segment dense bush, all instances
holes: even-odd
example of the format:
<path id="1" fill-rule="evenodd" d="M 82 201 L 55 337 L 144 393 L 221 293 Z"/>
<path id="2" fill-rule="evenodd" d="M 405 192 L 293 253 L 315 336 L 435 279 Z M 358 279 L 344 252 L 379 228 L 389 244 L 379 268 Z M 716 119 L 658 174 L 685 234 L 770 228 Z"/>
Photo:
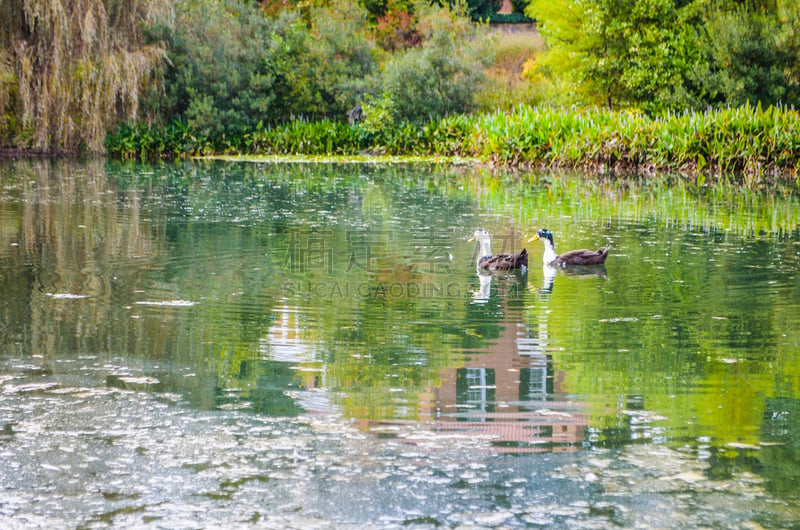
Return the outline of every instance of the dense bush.
<path id="1" fill-rule="evenodd" d="M 610 108 L 640 108 L 655 113 L 666 110 L 692 107 L 694 102 L 684 80 L 700 60 L 693 32 L 697 22 L 691 9 L 681 9 L 674 0 L 589 0 L 585 2 L 573 0 L 531 0 L 527 13 L 535 19 L 551 50 L 536 63 L 538 71 L 557 85 L 553 95 L 559 102 L 606 106 Z"/>
<path id="2" fill-rule="evenodd" d="M 776 103 L 780 102 L 800 104 L 800 80 L 795 77 L 800 66 L 797 44 L 784 41 L 785 32 L 782 21 L 765 13 L 753 13 L 741 8 L 729 11 L 716 11 L 709 14 L 703 36 L 705 43 L 703 47 L 709 59 L 696 73 L 698 85 L 704 89 L 708 102 L 732 105 L 741 105 L 749 101 L 753 102 Z"/>
<path id="3" fill-rule="evenodd" d="M 175 28 L 163 28 L 163 37 L 169 46 L 168 62 L 163 65 L 164 94 L 155 93 L 148 104 L 166 121 L 175 116 L 182 116 L 200 135 L 209 137 L 231 134 L 269 112 L 276 99 L 272 91 L 273 77 L 266 67 L 271 50 L 270 41 L 276 24 L 259 13 L 258 9 L 233 1 L 199 0 L 195 2 L 177 2 Z"/>
<path id="4" fill-rule="evenodd" d="M 366 14 L 355 0 L 339 0 L 330 2 L 328 7 L 311 10 L 311 62 L 314 67 L 316 88 L 323 102 L 323 106 L 317 110 L 316 115 L 327 115 L 333 117 L 343 117 L 357 102 L 366 89 L 371 75 L 377 71 L 377 65 L 373 57 L 374 45 L 367 37 Z"/>
<path id="5" fill-rule="evenodd" d="M 373 34 L 377 44 L 381 48 L 389 52 L 393 52 L 403 49 L 418 46 L 421 42 L 421 37 L 417 31 L 416 26 L 416 17 L 410 12 L 408 7 L 398 6 L 393 3 L 385 13 L 377 18 L 376 22 L 373 28 Z"/>
<path id="6" fill-rule="evenodd" d="M 800 105 L 800 45 L 794 28 L 800 19 L 800 9 L 796 0 L 752 1 L 741 3 L 730 0 L 711 1 L 663 0 L 532 0 L 526 14 L 535 18 L 550 47 L 548 53 L 537 62 L 537 75 L 552 82 L 552 98 L 562 103 L 599 104 L 614 108 L 639 108 L 654 115 L 667 110 L 679 110 L 720 104 L 739 105 L 747 101 L 766 105 L 785 104 Z"/>
<path id="7" fill-rule="evenodd" d="M 476 27 L 465 18 L 463 3 L 459 3 L 452 9 L 446 8 L 438 9 L 430 7 L 424 2 L 418 2 L 416 6 L 419 18 L 418 29 L 422 37 L 421 46 L 398 52 L 389 58 L 382 73 L 382 89 L 392 101 L 400 119 L 419 122 L 451 113 L 464 113 L 472 111 L 475 105 L 475 97 L 485 80 L 484 71 L 492 58 L 491 49 Z"/>
<path id="8" fill-rule="evenodd" d="M 150 105 L 169 126 L 143 128 L 125 125 L 108 140 L 108 149 L 117 155 L 134 153 L 169 154 L 175 149 L 170 132 L 179 124 L 191 131 L 195 141 L 184 142 L 193 154 L 247 150 L 261 139 L 290 134 L 298 121 L 323 120 L 326 125 L 320 130 L 331 131 L 332 123 L 343 119 L 351 108 L 365 98 L 368 137 L 376 141 L 385 137 L 385 130 L 398 124 L 419 123 L 447 114 L 471 112 L 475 107 L 475 95 L 484 82 L 484 69 L 493 56 L 483 33 L 468 19 L 465 1 L 456 1 L 453 8 L 432 6 L 425 0 L 418 0 L 413 4 L 414 22 L 410 27 L 419 43 L 384 57 L 384 69 L 377 71 L 376 50 L 368 37 L 367 14 L 350 0 L 334 0 L 325 6 L 310 5 L 303 13 L 282 10 L 277 17 L 266 17 L 253 5 L 230 0 L 199 0 L 178 2 L 178 20 L 173 29 L 162 28 L 152 36 L 168 41 L 169 63 L 164 66 L 164 91 L 151 93 Z M 382 150 L 393 145 L 391 139 L 379 142 Z M 294 145 L 289 140 L 281 141 L 279 146 Z M 315 133 L 314 138 L 327 143 L 324 137 Z"/>
<path id="9" fill-rule="evenodd" d="M 511 0 L 512 8 L 514 13 L 519 13 L 524 14 L 527 7 L 531 0 Z"/>
<path id="10" fill-rule="evenodd" d="M 497 12 L 502 7 L 503 1 L 501 0 L 467 0 L 467 7 L 470 15 L 475 18 L 481 18 L 489 16 Z M 451 6 L 457 8 L 459 2 L 451 2 Z"/>
<path id="11" fill-rule="evenodd" d="M 323 5 L 314 3 L 303 12 L 283 11 L 276 17 L 263 16 L 256 5 L 232 0 L 178 1 L 175 29 L 165 29 L 163 37 L 168 43 L 169 61 L 164 68 L 164 93 L 150 99 L 151 107 L 158 110 L 163 123 L 179 116 L 201 137 L 217 140 L 236 136 L 259 123 L 271 125 L 300 117 L 307 119 L 343 119 L 366 93 L 387 94 L 394 103 L 398 119 L 419 121 L 454 112 L 468 112 L 474 108 L 474 93 L 482 84 L 484 66 L 492 56 L 466 15 L 466 3 L 457 0 L 452 9 L 433 7 L 424 0 L 413 3 L 414 23 L 406 21 L 405 33 L 390 38 L 406 39 L 405 45 L 419 43 L 386 56 L 384 70 L 378 72 L 376 48 L 370 39 L 367 12 L 352 0 L 334 0 Z M 388 3 L 388 8 L 397 10 L 403 3 Z"/>
<path id="12" fill-rule="evenodd" d="M 365 80 L 376 69 L 371 46 L 365 35 L 366 14 L 355 3 L 347 0 L 335 0 L 327 7 L 311 7 L 307 14 L 307 20 L 295 12 L 283 12 L 275 19 L 263 15 L 257 5 L 233 0 L 200 0 L 196 2 L 176 2 L 177 18 L 174 30 L 167 30 L 164 35 L 169 45 L 169 61 L 164 67 L 164 95 L 156 100 L 151 100 L 151 106 L 158 109 L 163 121 L 179 115 L 200 134 L 209 137 L 230 136 L 257 123 L 275 123 L 300 115 L 312 118 L 344 115 L 360 97 Z"/>
<path id="13" fill-rule="evenodd" d="M 116 154 L 143 152 L 156 154 L 258 151 L 259 143 L 290 131 L 296 122 L 345 122 L 348 111 L 363 99 L 367 120 L 346 145 L 381 152 L 421 149 L 436 137 L 445 143 L 444 152 L 464 147 L 436 123 L 461 130 L 454 115 L 497 109 L 508 110 L 518 103 L 571 105 L 642 111 L 652 118 L 671 112 L 751 104 L 800 106 L 800 1 L 784 0 L 530 0 L 526 13 L 535 16 L 549 46 L 534 47 L 494 37 L 483 23 L 473 24 L 467 15 L 499 8 L 497 0 L 311 0 L 300 2 L 233 0 L 144 0 L 127 9 L 115 0 L 79 1 L 69 13 L 60 12 L 58 0 L 12 0 L 3 4 L 4 25 L 0 25 L 0 145 L 58 151 L 101 151 L 103 138 L 123 120 L 134 124 L 122 126 L 106 143 Z M 344 130 L 327 124 L 314 133 L 334 147 Z M 529 0 L 515 0 L 516 10 Z"/>

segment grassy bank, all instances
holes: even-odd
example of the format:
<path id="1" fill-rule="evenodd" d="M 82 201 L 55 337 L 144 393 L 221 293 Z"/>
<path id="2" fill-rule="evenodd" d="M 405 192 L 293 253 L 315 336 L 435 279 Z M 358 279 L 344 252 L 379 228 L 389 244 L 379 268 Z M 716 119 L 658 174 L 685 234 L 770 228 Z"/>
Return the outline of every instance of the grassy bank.
<path id="1" fill-rule="evenodd" d="M 630 172 L 678 171 L 703 179 L 708 176 L 729 175 L 751 182 L 767 177 L 797 178 L 800 167 L 800 114 L 794 109 L 750 106 L 703 112 L 690 112 L 654 118 L 641 114 L 600 109 L 579 111 L 535 108 L 522 106 L 510 112 L 450 116 L 421 125 L 385 123 L 379 128 L 328 121 L 309 122 L 300 120 L 275 127 L 255 126 L 234 137 L 200 138 L 185 124 L 177 122 L 168 127 L 124 126 L 108 137 L 106 148 L 112 156 L 124 158 L 149 158 L 222 154 L 259 155 L 364 155 L 453 156 L 478 159 L 493 165 L 585 168 L 599 171 Z"/>

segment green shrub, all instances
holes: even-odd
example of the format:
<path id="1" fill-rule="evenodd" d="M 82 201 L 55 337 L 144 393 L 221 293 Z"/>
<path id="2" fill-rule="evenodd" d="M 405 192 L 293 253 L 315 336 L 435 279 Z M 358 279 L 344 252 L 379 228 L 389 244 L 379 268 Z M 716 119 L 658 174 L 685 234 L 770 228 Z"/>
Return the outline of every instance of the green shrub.
<path id="1" fill-rule="evenodd" d="M 418 27 L 424 39 L 420 47 L 399 52 L 389 58 L 382 74 L 383 89 L 395 103 L 399 118 L 419 123 L 449 113 L 463 113 L 472 111 L 475 107 L 475 93 L 479 91 L 484 81 L 484 69 L 491 61 L 491 50 L 484 37 L 466 17 L 463 3 L 458 3 L 453 10 L 446 8 L 433 8 L 423 1 L 416 4 L 419 21 Z"/>
<path id="2" fill-rule="evenodd" d="M 184 0 L 175 3 L 176 17 L 174 27 L 164 29 L 168 45 L 169 62 L 164 72 L 164 93 L 151 95 L 156 99 L 149 102 L 150 107 L 156 109 L 165 122 L 177 116 L 183 117 L 200 135 L 210 137 L 228 134 L 249 124 L 253 125 L 271 112 L 275 97 L 272 90 L 272 75 L 265 66 L 269 63 L 271 35 L 276 28 L 274 23 L 259 12 L 257 7 L 231 0 Z"/>
<path id="3" fill-rule="evenodd" d="M 512 12 L 515 13 L 524 14 L 527 7 L 531 0 L 511 0 L 512 8 Z"/>
<path id="4" fill-rule="evenodd" d="M 503 1 L 501 0 L 467 0 L 466 4 L 467 4 L 468 13 L 475 19 L 482 19 L 495 13 L 502 7 Z M 451 6 L 457 9 L 459 2 L 451 2 Z"/>
<path id="5" fill-rule="evenodd" d="M 699 1 L 645 0 L 532 0 L 525 12 L 536 19 L 538 27 L 547 40 L 550 49 L 536 67 L 538 75 L 552 84 L 554 97 L 563 104 L 603 105 L 614 108 L 637 108 L 656 115 L 666 110 L 702 109 L 710 105 L 741 105 L 747 101 L 755 103 L 800 105 L 800 40 L 796 28 L 800 20 L 800 3 L 790 0 L 736 2 L 732 0 Z"/>
<path id="6" fill-rule="evenodd" d="M 183 122 L 175 122 L 166 128 L 124 125 L 107 140 L 108 153 L 124 158 L 153 158 L 186 154 L 236 153 L 261 154 L 351 155 L 366 152 L 400 155 L 436 155 L 474 157 L 497 164 L 606 168 L 623 171 L 659 170 L 684 171 L 699 175 L 713 173 L 756 180 L 767 173 L 797 174 L 800 168 L 800 112 L 788 108 L 746 106 L 715 111 L 669 114 L 655 118 L 633 111 L 616 112 L 606 109 L 571 111 L 520 106 L 508 112 L 496 112 L 477 115 L 449 115 L 421 124 L 398 120 L 391 128 L 375 129 L 328 120 L 316 121 L 297 120 L 273 127 L 254 127 L 235 137 L 213 141 L 199 137 Z"/>
<path id="7" fill-rule="evenodd" d="M 395 105 L 389 94 L 385 94 L 379 99 L 367 95 L 362 102 L 363 119 L 361 123 L 362 128 L 369 134 L 381 134 L 396 127 L 396 114 Z"/>
<path id="8" fill-rule="evenodd" d="M 373 43 L 368 39 L 367 18 L 366 11 L 354 0 L 331 0 L 326 7 L 312 8 L 310 12 L 311 27 L 310 32 L 309 57 L 304 57 L 298 54 L 294 56 L 294 68 L 308 68 L 308 74 L 316 94 L 315 101 L 304 108 L 297 108 L 295 114 L 303 114 L 317 117 L 344 118 L 366 90 L 371 76 L 378 68 L 373 56 L 375 49 Z"/>
<path id="9" fill-rule="evenodd" d="M 314 155 L 351 155 L 359 153 L 362 149 L 363 143 L 363 135 L 358 127 L 337 121 L 327 120 L 314 121 L 300 120 L 295 120 L 290 122 L 261 130 L 256 135 L 255 147 L 252 152 L 256 154 L 286 154 L 293 155 L 297 154 Z"/>
<path id="10" fill-rule="evenodd" d="M 655 114 L 671 109 L 681 109 L 692 103 L 686 84 L 687 74 L 701 61 L 694 32 L 698 19 L 693 7 L 671 0 L 629 0 L 619 1 L 597 0 L 531 0 L 526 13 L 537 20 L 538 27 L 550 48 L 537 64 L 538 73 L 558 87 L 554 94 L 563 104 L 603 105 L 612 108 L 639 108 Z"/>
<path id="11" fill-rule="evenodd" d="M 173 29 L 164 29 L 164 35 L 169 44 L 169 64 L 164 73 L 164 94 L 152 94 L 150 106 L 158 110 L 163 122 L 180 115 L 201 136 L 211 138 L 231 137 L 259 123 L 276 123 L 299 116 L 318 119 L 328 116 L 342 116 L 353 106 L 364 91 L 364 84 L 377 67 L 372 56 L 373 47 L 366 37 L 366 15 L 356 2 L 349 0 L 333 0 L 324 7 L 311 7 L 304 19 L 298 12 L 284 11 L 276 19 L 265 16 L 255 3 L 236 0 L 183 0 L 176 3 L 176 20 Z"/>
<path id="12" fill-rule="evenodd" d="M 753 12 L 741 8 L 731 11 L 716 11 L 709 14 L 704 33 L 704 49 L 708 55 L 707 67 L 697 71 L 696 83 L 705 90 L 709 103 L 738 106 L 748 102 L 760 102 L 765 105 L 783 103 L 800 104 L 800 86 L 797 79 L 792 79 L 792 69 L 796 72 L 800 57 L 792 46 L 782 45 L 782 23 L 775 15 Z"/>

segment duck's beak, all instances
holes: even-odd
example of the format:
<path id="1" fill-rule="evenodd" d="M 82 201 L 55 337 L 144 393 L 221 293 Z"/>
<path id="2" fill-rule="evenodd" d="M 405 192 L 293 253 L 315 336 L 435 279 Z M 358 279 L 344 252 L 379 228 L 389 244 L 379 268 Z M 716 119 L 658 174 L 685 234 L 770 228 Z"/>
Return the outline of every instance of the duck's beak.
<path id="1" fill-rule="evenodd" d="M 527 240 L 527 242 L 532 242 L 540 239 L 537 233 L 536 235 Z"/>
<path id="2" fill-rule="evenodd" d="M 466 241 L 470 242 L 474 242 L 476 240 L 474 236 L 471 237 Z"/>

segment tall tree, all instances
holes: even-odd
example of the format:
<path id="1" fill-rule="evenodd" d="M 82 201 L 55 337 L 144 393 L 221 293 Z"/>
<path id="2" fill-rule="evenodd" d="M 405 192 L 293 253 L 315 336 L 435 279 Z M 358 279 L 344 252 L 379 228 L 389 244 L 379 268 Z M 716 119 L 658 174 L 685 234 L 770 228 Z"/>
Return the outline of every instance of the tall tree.
<path id="1" fill-rule="evenodd" d="M 536 71 L 553 81 L 562 103 L 600 104 L 610 107 L 635 107 L 649 112 L 724 104 L 736 105 L 747 102 L 800 104 L 800 42 L 794 29 L 800 20 L 800 9 L 796 0 L 750 0 L 743 2 L 731 0 L 532 0 L 526 14 L 536 19 L 549 47 L 545 56 L 537 60 Z"/>
<path id="2" fill-rule="evenodd" d="M 705 16 L 705 25 L 702 34 L 702 48 L 707 59 L 694 73 L 697 85 L 703 89 L 704 95 L 709 102 L 739 105 L 746 102 L 768 104 L 784 103 L 796 105 L 800 104 L 800 41 L 796 29 L 800 19 L 800 7 L 795 0 L 778 0 L 752 1 L 739 3 L 725 2 L 711 5 Z"/>
<path id="3" fill-rule="evenodd" d="M 568 95 L 573 101 L 617 107 L 645 105 L 650 110 L 686 105 L 688 99 L 683 79 L 697 58 L 692 29 L 691 11 L 683 9 L 682 2 L 675 0 L 532 0 L 526 14 L 536 19 L 550 49 L 537 66 L 545 75 L 558 80 L 561 92 Z"/>
<path id="4" fill-rule="evenodd" d="M 139 119 L 139 93 L 153 81 L 152 73 L 164 56 L 162 44 L 147 42 L 142 28 L 170 20 L 171 9 L 168 0 L 4 0 L 1 8 L 3 23 L 0 27 L 0 107 L 3 119 L 0 125 L 0 143 L 46 151 L 102 151 L 107 130 L 121 119 Z"/>

